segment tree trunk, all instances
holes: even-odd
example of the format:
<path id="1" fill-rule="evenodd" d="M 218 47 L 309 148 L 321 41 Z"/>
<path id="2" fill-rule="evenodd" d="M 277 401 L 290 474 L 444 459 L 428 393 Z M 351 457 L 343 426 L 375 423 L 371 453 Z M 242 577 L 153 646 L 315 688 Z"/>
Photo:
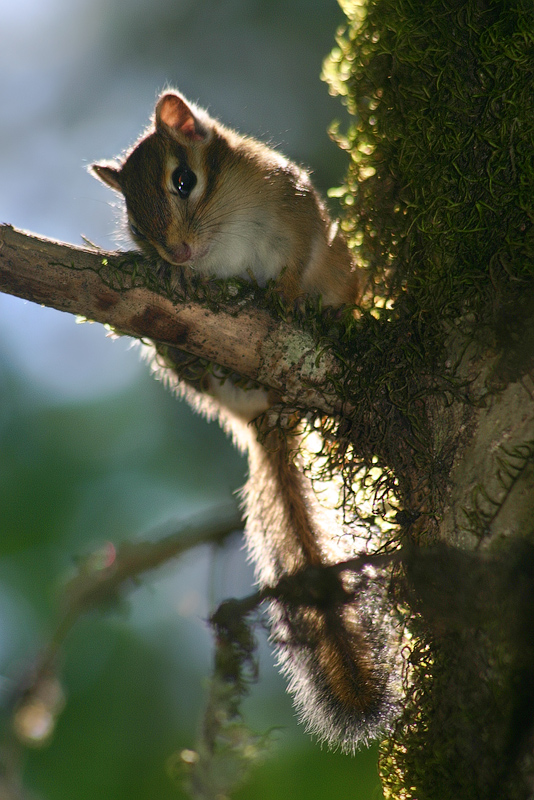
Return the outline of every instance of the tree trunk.
<path id="1" fill-rule="evenodd" d="M 362 264 L 369 270 L 374 299 L 388 297 L 391 310 L 383 313 L 381 376 L 404 429 L 395 447 L 387 431 L 374 449 L 394 475 L 402 528 L 399 538 L 406 550 L 403 600 L 409 605 L 412 641 L 407 678 L 407 701 L 393 738 L 382 748 L 382 772 L 387 797 L 433 800 L 456 798 L 525 798 L 533 796 L 534 651 L 530 620 L 534 597 L 534 419 L 533 230 L 534 124 L 531 59 L 534 53 L 534 10 L 531 3 L 470 0 L 414 4 L 408 0 L 371 0 L 367 3 L 345 1 L 349 25 L 324 70 L 333 90 L 345 96 L 356 121 L 342 142 L 353 158 L 344 193 L 348 229 Z"/>

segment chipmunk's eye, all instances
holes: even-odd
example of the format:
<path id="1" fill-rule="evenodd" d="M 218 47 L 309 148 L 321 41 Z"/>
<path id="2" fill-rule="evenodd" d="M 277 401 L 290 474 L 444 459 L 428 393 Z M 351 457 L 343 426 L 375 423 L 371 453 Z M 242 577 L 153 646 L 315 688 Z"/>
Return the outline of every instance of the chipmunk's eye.
<path id="1" fill-rule="evenodd" d="M 174 186 L 181 198 L 186 199 L 197 184 L 197 178 L 194 172 L 186 166 L 180 166 L 173 171 L 172 180 Z"/>
<path id="2" fill-rule="evenodd" d="M 129 221 L 129 227 L 131 232 L 134 237 L 142 240 L 146 239 L 145 235 L 137 228 L 133 222 Z"/>

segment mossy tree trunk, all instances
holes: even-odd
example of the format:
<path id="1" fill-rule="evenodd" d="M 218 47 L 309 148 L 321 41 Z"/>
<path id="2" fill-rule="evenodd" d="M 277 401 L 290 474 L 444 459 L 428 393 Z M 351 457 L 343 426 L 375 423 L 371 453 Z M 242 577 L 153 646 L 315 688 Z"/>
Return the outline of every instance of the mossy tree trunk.
<path id="1" fill-rule="evenodd" d="M 351 170 L 341 195 L 347 212 L 347 230 L 362 264 L 370 271 L 374 312 L 361 326 L 361 398 L 355 390 L 351 399 L 358 408 L 369 397 L 386 396 L 392 410 L 388 423 L 374 419 L 354 442 L 361 459 L 377 458 L 386 481 L 393 486 L 401 510 L 399 539 L 409 550 L 403 599 L 409 607 L 412 642 L 407 703 L 394 735 L 382 748 L 381 767 L 386 797 L 424 800 L 534 797 L 534 520 L 534 168 L 534 6 L 526 0 L 431 0 L 422 4 L 407 0 L 342 0 L 349 22 L 324 69 L 333 91 L 345 96 L 356 121 L 341 142 L 351 152 Z"/>

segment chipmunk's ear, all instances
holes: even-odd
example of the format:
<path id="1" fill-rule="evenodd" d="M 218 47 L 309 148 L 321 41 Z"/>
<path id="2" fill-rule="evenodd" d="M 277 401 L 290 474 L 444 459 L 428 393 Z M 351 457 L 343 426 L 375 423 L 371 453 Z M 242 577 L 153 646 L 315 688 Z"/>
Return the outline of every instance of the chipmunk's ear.
<path id="1" fill-rule="evenodd" d="M 156 128 L 166 126 L 171 129 L 174 133 L 179 135 L 190 141 L 202 141 L 207 138 L 207 133 L 206 129 L 198 117 L 198 110 L 189 106 L 187 102 L 179 95 L 173 92 L 169 92 L 161 96 L 156 106 Z"/>
<path id="2" fill-rule="evenodd" d="M 93 164 L 89 167 L 89 171 L 97 178 L 116 191 L 122 193 L 122 190 L 120 180 L 120 169 L 117 165 L 110 162 L 106 162 L 104 163 L 97 163 Z"/>

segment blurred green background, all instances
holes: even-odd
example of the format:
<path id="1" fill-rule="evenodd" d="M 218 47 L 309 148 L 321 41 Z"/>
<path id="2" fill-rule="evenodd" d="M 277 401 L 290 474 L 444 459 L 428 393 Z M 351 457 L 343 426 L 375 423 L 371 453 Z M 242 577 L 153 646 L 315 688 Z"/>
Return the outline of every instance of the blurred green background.
<path id="1" fill-rule="evenodd" d="M 322 190 L 340 182 L 345 170 L 345 156 L 327 139 L 326 128 L 343 110 L 319 79 L 322 59 L 333 46 L 335 31 L 344 16 L 334 0 L 20 0 L 0 0 L 0 220 L 45 235 L 80 244 L 82 234 L 104 248 L 124 244 L 116 199 L 84 170 L 94 160 L 113 157 L 133 142 L 148 121 L 158 91 L 172 84 L 226 123 L 278 146 L 289 156 L 312 167 Z M 207 424 L 155 382 L 130 341 L 110 339 L 101 325 L 79 325 L 69 316 L 0 294 L 0 701 L 32 661 L 54 625 L 59 588 L 78 558 L 106 542 L 146 536 L 155 528 L 229 501 L 244 481 L 245 465 L 216 426 Z M 205 620 L 211 607 L 224 598 L 248 593 L 253 577 L 237 536 L 216 552 L 205 547 L 142 581 L 119 610 L 84 617 L 69 637 L 63 652 L 62 675 L 67 704 L 50 745 L 27 754 L 24 782 L 40 797 L 49 800 L 149 800 L 186 797 L 164 770 L 171 754 L 194 744 L 212 652 Z M 261 642 L 261 677 L 245 704 L 248 722 L 257 732 L 277 727 L 273 753 L 238 793 L 239 800 L 309 799 L 374 800 L 380 797 L 374 749 L 349 757 L 321 750 L 298 725 L 266 641 Z"/>

